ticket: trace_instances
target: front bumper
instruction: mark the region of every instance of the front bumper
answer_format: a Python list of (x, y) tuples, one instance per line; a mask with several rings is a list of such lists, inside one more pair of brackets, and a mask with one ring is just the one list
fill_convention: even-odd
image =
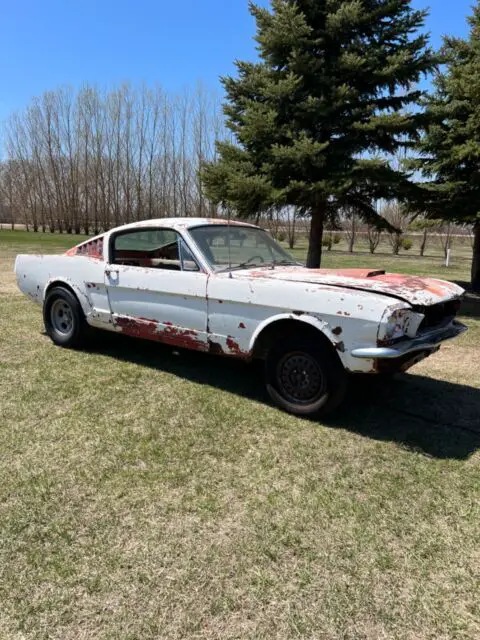
[(467, 331), (467, 327), (458, 321), (454, 321), (446, 327), (427, 332), (413, 339), (407, 339), (388, 347), (364, 347), (353, 349), (351, 355), (357, 358), (378, 360), (403, 358), (409, 354), (422, 353), (426, 355), (437, 350), (444, 341), (452, 339)]

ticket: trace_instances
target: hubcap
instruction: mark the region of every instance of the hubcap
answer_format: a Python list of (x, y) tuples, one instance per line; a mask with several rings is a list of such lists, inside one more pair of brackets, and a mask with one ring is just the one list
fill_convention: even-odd
[(53, 302), (50, 311), (51, 324), (55, 330), (63, 335), (68, 335), (72, 332), (74, 324), (72, 308), (64, 299), (58, 299)]
[(286, 354), (279, 362), (277, 369), (277, 378), (279, 386), (279, 390), (286, 399), (297, 404), (309, 404), (317, 400), (325, 393), (326, 389), (325, 379), (321, 369), (316, 360), (307, 353), (299, 352)]

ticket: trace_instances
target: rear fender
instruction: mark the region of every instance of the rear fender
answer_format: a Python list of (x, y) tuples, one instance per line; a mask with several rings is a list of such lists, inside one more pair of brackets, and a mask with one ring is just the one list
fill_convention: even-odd
[(81, 306), (85, 316), (87, 318), (91, 315), (93, 310), (92, 305), (88, 297), (82, 289), (68, 278), (64, 277), (56, 277), (48, 280), (43, 292), (43, 300), (44, 302), (49, 291), (49, 290), (56, 286), (65, 286), (72, 291), (77, 298)]

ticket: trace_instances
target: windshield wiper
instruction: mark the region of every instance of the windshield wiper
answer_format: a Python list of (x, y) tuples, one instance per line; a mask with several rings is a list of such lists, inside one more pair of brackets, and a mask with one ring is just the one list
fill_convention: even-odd
[(236, 265), (232, 265), (230, 269), (234, 270), (246, 268), (254, 268), (264, 266), (263, 262), (261, 265), (247, 261)]
[(285, 266), (292, 265), (294, 266), (299, 264), (298, 262), (291, 260), (287, 259), (284, 259), (280, 260), (274, 260), (270, 263), (266, 263), (266, 266), (268, 266), (272, 269), (273, 269), (277, 266)]
[(259, 265), (254, 263), (248, 262), (249, 261), (242, 263), (228, 266), (217, 271), (220, 273), (224, 272), (253, 267), (251, 268), (262, 267), (265, 265), (263, 264)]

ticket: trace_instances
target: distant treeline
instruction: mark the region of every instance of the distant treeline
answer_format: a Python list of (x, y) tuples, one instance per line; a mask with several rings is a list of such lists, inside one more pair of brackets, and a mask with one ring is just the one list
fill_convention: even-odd
[(106, 92), (88, 85), (76, 93), (70, 89), (60, 89), (33, 100), (27, 109), (10, 117), (3, 132), (5, 159), (0, 165), (0, 217), (3, 222), (21, 223), (34, 230), (89, 234), (135, 220), (164, 216), (211, 215), (216, 212), (203, 195), (198, 173), (201, 162), (215, 158), (214, 139), (227, 135), (223, 130), (223, 118), (217, 98), (201, 88), (175, 96), (167, 94), (160, 88), (134, 88), (127, 84)]

